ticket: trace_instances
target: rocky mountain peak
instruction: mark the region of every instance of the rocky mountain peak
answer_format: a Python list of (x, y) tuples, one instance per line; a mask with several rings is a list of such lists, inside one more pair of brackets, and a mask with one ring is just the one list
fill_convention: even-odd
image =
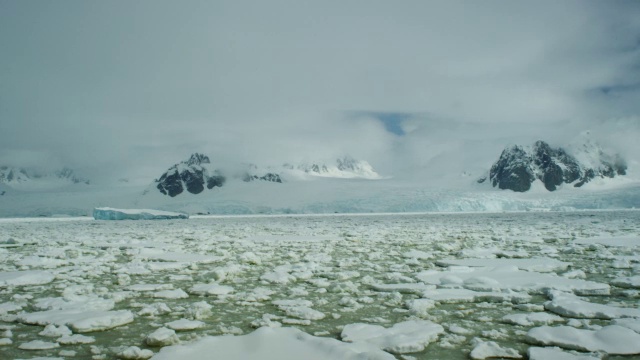
[(206, 155), (195, 153), (187, 160), (172, 166), (156, 180), (156, 187), (162, 194), (174, 197), (180, 194), (186, 189), (189, 193), (198, 194), (204, 191), (205, 187), (209, 189), (222, 186), (227, 179), (219, 172), (210, 168), (210, 160)]
[(191, 156), (188, 160), (183, 162), (184, 163), (189, 166), (206, 164), (210, 164), (210, 160), (209, 157), (203, 154), (199, 153), (195, 153), (191, 155)]
[(620, 156), (607, 154), (598, 146), (589, 145), (585, 148), (578, 149), (577, 154), (571, 154), (560, 147), (554, 148), (544, 141), (538, 140), (530, 147), (524, 147), (516, 145), (505, 148), (497, 161), (491, 168), (489, 176), (492, 185), (501, 189), (508, 189), (518, 192), (529, 191), (532, 183), (537, 179), (541, 181), (547, 190), (554, 191), (562, 184), (572, 184), (576, 187), (580, 187), (596, 177), (605, 177), (612, 178), (617, 175), (626, 175), (626, 164)]

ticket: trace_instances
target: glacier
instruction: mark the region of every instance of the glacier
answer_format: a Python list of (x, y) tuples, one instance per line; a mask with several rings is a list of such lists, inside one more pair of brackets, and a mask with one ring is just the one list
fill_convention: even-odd
[(102, 208), (95, 208), (93, 211), (93, 216), (95, 220), (152, 220), (175, 219), (189, 219), (189, 214), (147, 209), (117, 209), (104, 207)]

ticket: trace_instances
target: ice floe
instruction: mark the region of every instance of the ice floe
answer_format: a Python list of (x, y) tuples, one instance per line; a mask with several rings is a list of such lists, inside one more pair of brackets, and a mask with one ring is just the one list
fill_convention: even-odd
[(451, 266), (486, 267), (485, 268), (509, 267), (513, 266), (521, 270), (540, 272), (554, 272), (566, 270), (572, 263), (560, 261), (556, 259), (548, 258), (498, 258), (496, 259), (445, 259), (436, 261), (437, 265), (446, 267)]
[(375, 346), (381, 349), (397, 354), (410, 353), (422, 351), (430, 343), (436, 341), (439, 335), (443, 333), (444, 329), (441, 325), (425, 320), (411, 320), (394, 324), (391, 328), (387, 328), (377, 325), (358, 323), (346, 325), (342, 330), (341, 337), (343, 341), (357, 343), (364, 342)]
[(601, 356), (594, 354), (578, 354), (565, 351), (560, 348), (556, 347), (529, 347), (527, 351), (528, 356), (530, 360), (597, 360), (601, 359)]
[(632, 330), (618, 325), (610, 325), (597, 330), (587, 330), (579, 329), (569, 326), (559, 326), (553, 327), (545, 326), (533, 328), (527, 333), (527, 337), (531, 342), (538, 343), (545, 345), (552, 345), (564, 348), (590, 352), (601, 351), (614, 355), (623, 355), (640, 354), (640, 335)]
[(256, 358), (268, 360), (296, 360), (302, 357), (307, 360), (363, 359), (378, 360), (392, 360), (396, 357), (367, 343), (346, 343), (333, 339), (312, 336), (294, 328), (276, 328), (262, 327), (249, 334), (240, 336), (228, 336), (206, 337), (191, 344), (165, 347), (151, 359), (158, 360), (170, 360), (179, 359), (202, 360), (210, 359), (212, 353), (221, 358), (229, 360), (242, 360)]
[(478, 291), (492, 291), (511, 290), (539, 294), (543, 293), (548, 290), (555, 290), (572, 291), (578, 294), (593, 295), (605, 295), (610, 293), (610, 285), (601, 283), (578, 279), (570, 279), (552, 274), (523, 271), (514, 266), (506, 266), (508, 267), (455, 269), (444, 271), (430, 270), (424, 271), (416, 275), (419, 280), (429, 284), (442, 286), (461, 287)]
[(550, 311), (563, 316), (578, 318), (586, 318), (609, 319), (628, 317), (640, 317), (640, 309), (630, 308), (625, 308), (589, 302), (582, 299), (572, 294), (552, 290), (549, 294), (552, 300), (545, 303), (545, 308)]
[(0, 272), (0, 288), (4, 287), (13, 286), (41, 285), (51, 283), (55, 279), (55, 275), (52, 273), (47, 271), (31, 270), (26, 271), (20, 271)]

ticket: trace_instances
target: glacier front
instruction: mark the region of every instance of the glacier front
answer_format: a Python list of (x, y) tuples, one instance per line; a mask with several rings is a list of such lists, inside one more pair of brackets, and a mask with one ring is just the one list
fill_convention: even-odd
[(148, 209), (118, 209), (106, 207), (99, 208), (94, 208), (93, 213), (94, 220), (151, 220), (174, 219), (188, 219), (189, 215), (188, 214), (173, 212)]

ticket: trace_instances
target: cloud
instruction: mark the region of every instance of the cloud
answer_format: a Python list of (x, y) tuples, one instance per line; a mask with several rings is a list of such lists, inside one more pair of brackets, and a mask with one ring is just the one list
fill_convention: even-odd
[[(631, 0), (605, 4), (597, 1), (485, 2), (425, 2), (421, 1), (315, 2), (284, 1), (262, 2), (151, 1), (91, 3), (75, 1), (60, 3), (2, 2), (0, 6), (0, 74), (0, 153), (21, 150), (48, 153), (73, 166), (125, 173), (132, 169), (152, 176), (195, 151), (208, 152), (214, 161), (276, 163), (348, 153), (364, 158), (391, 173), (427, 165), (434, 157), (476, 149), (473, 157), (459, 160), (474, 164), (485, 162), (505, 143), (536, 136), (564, 141), (589, 128), (597, 128), (603, 139), (618, 136), (606, 125), (622, 122), (630, 129), (637, 131), (640, 42), (639, 4)], [(402, 120), (403, 137), (387, 130), (377, 114), (406, 114), (407, 120)], [(354, 118), (354, 111), (367, 115)], [(631, 141), (626, 151), (633, 154)]]

